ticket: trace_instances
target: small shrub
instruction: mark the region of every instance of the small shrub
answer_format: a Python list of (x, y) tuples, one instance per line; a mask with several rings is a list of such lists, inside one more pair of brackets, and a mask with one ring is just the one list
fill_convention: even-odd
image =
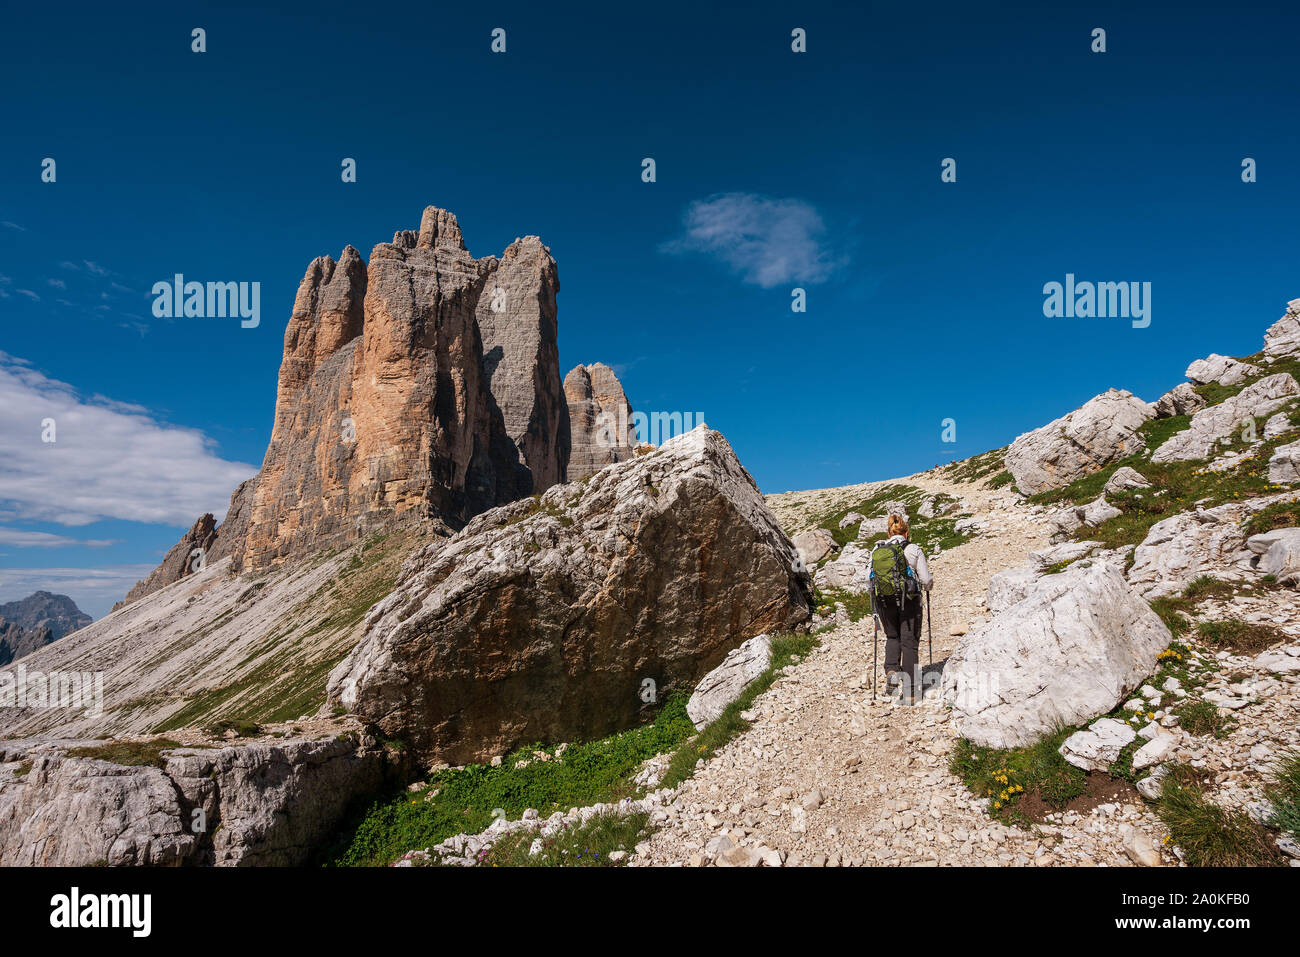
[(1208, 801), (1190, 769), (1175, 766), (1162, 782), (1162, 793), (1155, 810), (1168, 830), (1172, 842), (1182, 849), (1186, 863), (1196, 867), (1279, 866), (1281, 858), (1266, 829), (1242, 812), (1228, 810)]
[(1226, 737), (1231, 725), (1222, 715), (1219, 708), (1212, 703), (1201, 700), (1193, 700), (1186, 702), (1174, 709), (1174, 713), (1179, 719), (1181, 728), (1190, 734), (1198, 736), (1212, 736), (1219, 739)]
[(1286, 636), (1276, 626), (1247, 622), (1236, 619), (1200, 622), (1197, 626), (1197, 634), (1208, 645), (1215, 648), (1227, 648), (1237, 652), (1253, 653), (1261, 651), (1284, 640)]

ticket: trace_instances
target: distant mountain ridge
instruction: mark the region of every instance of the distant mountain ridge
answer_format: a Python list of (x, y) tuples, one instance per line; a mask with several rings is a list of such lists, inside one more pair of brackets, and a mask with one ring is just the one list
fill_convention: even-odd
[(92, 622), (92, 618), (80, 610), (69, 596), (39, 591), (21, 600), (0, 604), (0, 666), (10, 663)]

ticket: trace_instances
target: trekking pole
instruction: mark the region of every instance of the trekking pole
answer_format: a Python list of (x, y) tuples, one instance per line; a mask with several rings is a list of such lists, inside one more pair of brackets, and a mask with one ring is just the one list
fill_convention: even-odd
[(929, 646), (929, 653), (930, 665), (933, 666), (933, 651), (932, 628), (932, 613), (930, 603), (930, 593), (927, 589), (926, 594), (927, 629)]
[(872, 682), (872, 700), (874, 705), (876, 697), (876, 680), (877, 658), (877, 643), (879, 620), (873, 607), (873, 659)]

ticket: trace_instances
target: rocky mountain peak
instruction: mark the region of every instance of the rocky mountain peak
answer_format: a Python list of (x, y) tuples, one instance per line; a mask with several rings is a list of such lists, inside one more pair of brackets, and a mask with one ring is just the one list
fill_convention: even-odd
[(461, 251), (467, 250), (457, 218), (453, 213), (435, 206), (427, 206), (423, 212), (416, 245), (421, 248), (444, 248)]

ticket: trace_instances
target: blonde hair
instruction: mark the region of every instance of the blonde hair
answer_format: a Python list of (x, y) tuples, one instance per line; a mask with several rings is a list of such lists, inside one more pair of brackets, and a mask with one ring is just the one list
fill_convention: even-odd
[(909, 526), (906, 520), (900, 516), (891, 514), (888, 518), (887, 526), (889, 536), (901, 535), (906, 538), (909, 534)]

